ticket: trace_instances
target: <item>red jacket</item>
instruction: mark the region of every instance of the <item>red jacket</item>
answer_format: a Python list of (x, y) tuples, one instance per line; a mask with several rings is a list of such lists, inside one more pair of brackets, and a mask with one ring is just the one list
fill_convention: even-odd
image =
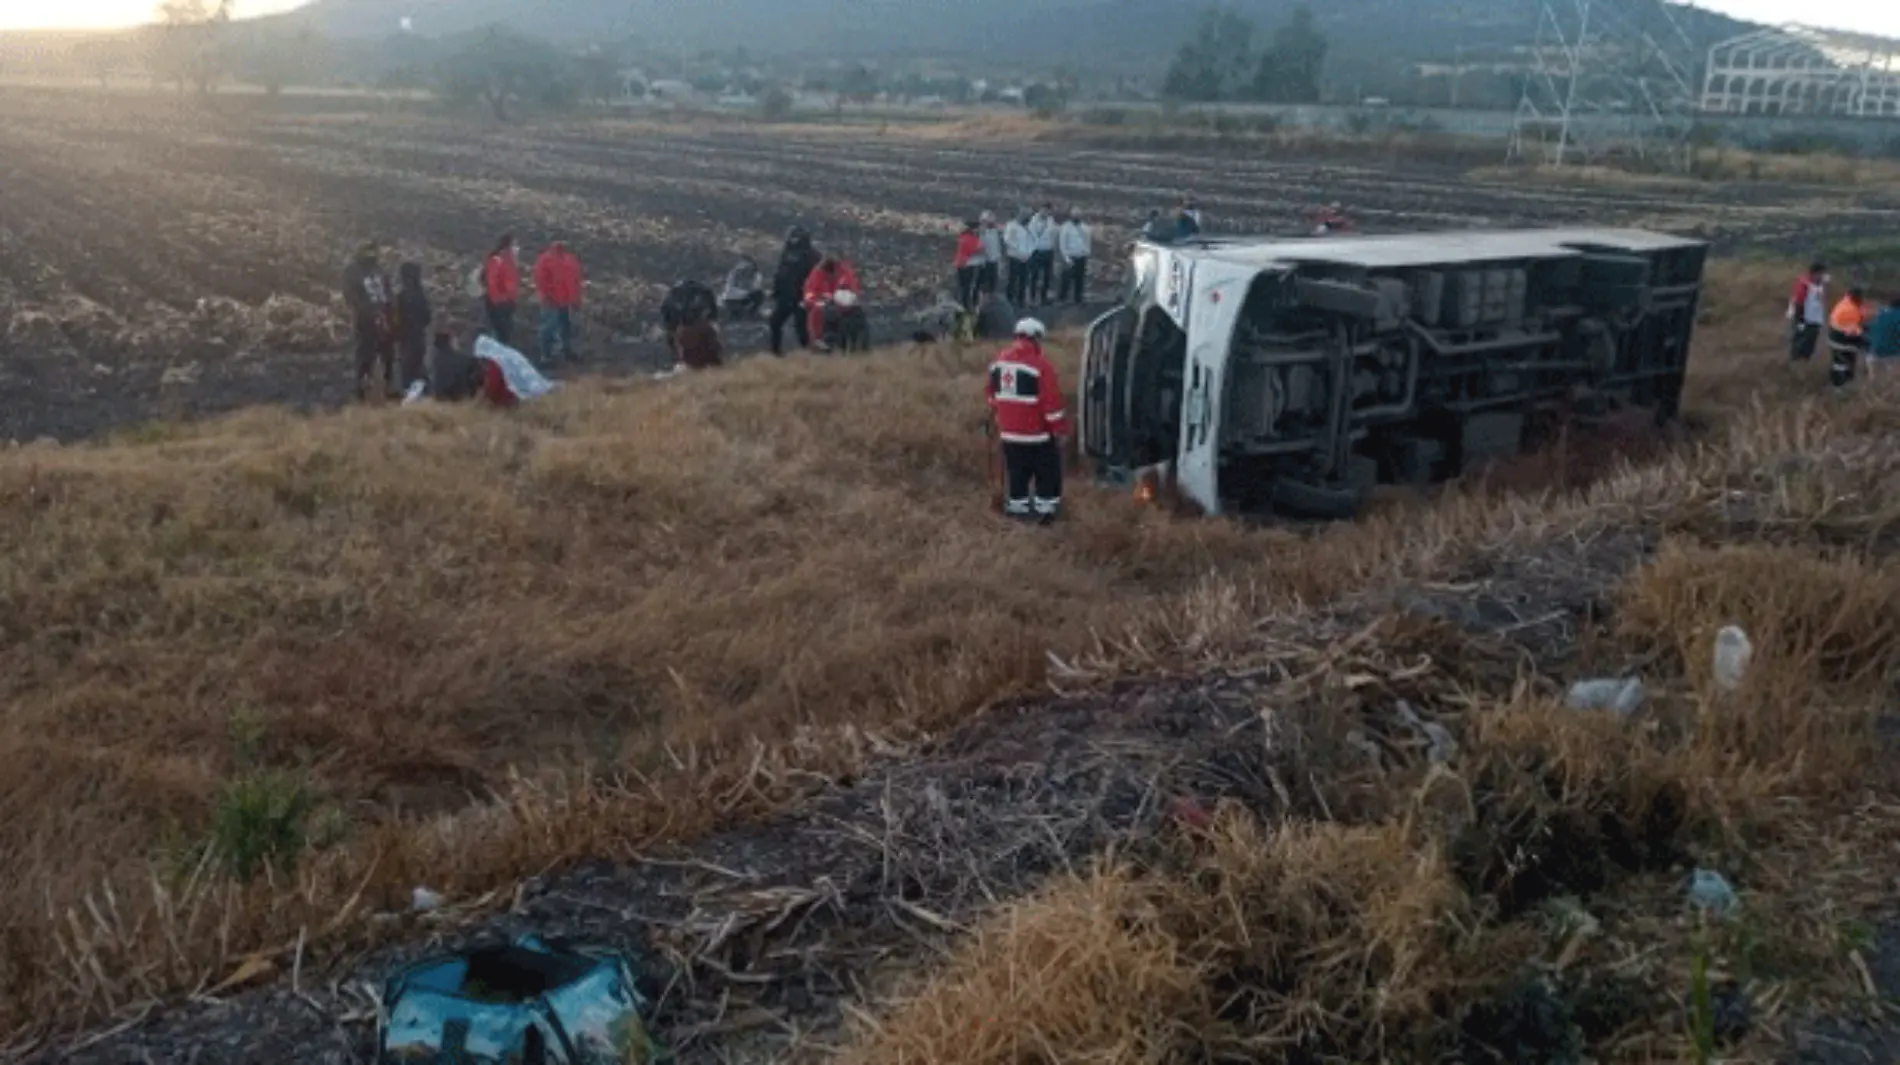
[(484, 271), (488, 300), (495, 305), (516, 303), (519, 296), (520, 282), (518, 266), (511, 256), (496, 254), (487, 259)]
[(847, 261), (840, 259), (835, 261), (835, 270), (829, 272), (822, 262), (812, 270), (805, 282), (804, 297), (808, 307), (831, 301), (839, 291), (846, 290), (861, 294), (858, 280), (852, 267)]
[(1057, 372), (1035, 341), (1020, 338), (1011, 346), (1003, 350), (990, 365), (987, 380), (987, 400), (993, 412), (1000, 438), (1006, 443), (1043, 443), (1055, 436), (1066, 436), (1069, 428)]
[(518, 398), (507, 384), (505, 375), (499, 363), (483, 359), (482, 364), (483, 382), (481, 391), (485, 400), (496, 407), (511, 408), (518, 405)]
[(557, 244), (552, 246), (539, 257), (534, 268), (534, 281), (541, 303), (550, 307), (568, 309), (577, 307), (581, 304), (583, 285), (583, 272), (578, 258), (563, 245)]
[(956, 246), (954, 264), (955, 269), (962, 269), (969, 265), (973, 259), (984, 254), (984, 246), (981, 236), (974, 231), (966, 230), (959, 235)]

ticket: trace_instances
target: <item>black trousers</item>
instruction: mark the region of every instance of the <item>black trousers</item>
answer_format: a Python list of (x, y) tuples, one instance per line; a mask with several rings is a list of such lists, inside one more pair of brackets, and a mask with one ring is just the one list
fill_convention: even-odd
[(1830, 384), (1836, 388), (1843, 388), (1854, 380), (1857, 366), (1866, 351), (1864, 338), (1839, 333), (1831, 330), (1829, 339), (1830, 359)]
[(956, 278), (957, 300), (965, 311), (974, 310), (980, 289), (980, 278), (982, 267), (977, 265), (971, 265), (956, 269)]
[(1033, 253), (1030, 263), (1029, 291), (1039, 302), (1046, 305), (1051, 302), (1054, 267), (1054, 251), (1039, 250)]
[(992, 261), (986, 261), (979, 267), (978, 288), (980, 294), (994, 294), (997, 290), (998, 284), (999, 264)]
[(496, 339), (504, 345), (512, 347), (512, 334), (516, 308), (515, 303), (498, 304), (489, 301), (486, 306), (488, 320)]
[(1006, 478), (1005, 514), (1011, 517), (1053, 519), (1059, 511), (1062, 497), (1062, 462), (1058, 443), (1054, 437), (1038, 443), (1018, 443), (1006, 441), (1002, 444)]
[(1032, 260), (1023, 260), (1009, 259), (1007, 263), (1006, 296), (1011, 304), (1019, 308), (1026, 306), (1032, 271)]
[(774, 355), (782, 355), (784, 328), (788, 321), (794, 326), (796, 339), (800, 348), (808, 348), (811, 342), (805, 309), (796, 303), (775, 303), (768, 323), (770, 344), (770, 349)]
[(395, 377), (392, 341), (375, 321), (358, 321), (354, 326), (356, 383), (362, 398), (368, 398), (368, 390), (373, 387), (387, 390), (393, 387)]
[(1820, 326), (1815, 323), (1792, 323), (1790, 334), (1790, 358), (1794, 361), (1805, 361), (1812, 358), (1815, 353), (1820, 332)]
[(411, 335), (400, 338), (398, 346), (400, 358), (400, 385), (406, 391), (414, 382), (425, 379), (426, 373), (425, 365), (428, 346), (426, 335)]
[(1084, 302), (1087, 275), (1088, 259), (1084, 257), (1068, 261), (1065, 267), (1058, 296), (1058, 301), (1070, 301), (1079, 305)]

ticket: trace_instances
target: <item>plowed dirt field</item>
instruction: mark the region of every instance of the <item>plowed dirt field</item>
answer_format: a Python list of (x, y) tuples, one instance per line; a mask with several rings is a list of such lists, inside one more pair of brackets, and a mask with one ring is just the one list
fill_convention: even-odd
[[(596, 119), (511, 125), (371, 109), (362, 101), (173, 98), (4, 89), (0, 101), (0, 439), (79, 438), (131, 422), (266, 403), (326, 407), (349, 394), (345, 325), (336, 283), (349, 250), (371, 238), (428, 267), (439, 313), (472, 320), (459, 280), (503, 230), (518, 233), (529, 256), (557, 235), (577, 246), (593, 281), (582, 343), (598, 369), (657, 366), (656, 311), (665, 287), (686, 274), (716, 281), (743, 250), (769, 266), (786, 225), (799, 221), (860, 263), (886, 340), (944, 287), (954, 221), (979, 210), (1047, 201), (1079, 207), (1097, 226), (1096, 298), (1113, 294), (1116, 251), (1150, 210), (1196, 193), (1215, 232), (1294, 232), (1308, 207), (1337, 199), (1370, 230), (1526, 224), (1638, 224), (1704, 232), (1722, 248), (1766, 247), (1801, 256), (1820, 240), (1893, 225), (1900, 199), (1774, 186), (1566, 189), (1482, 181), (1417, 163), (1338, 166), (1263, 150), (1206, 157), (950, 137), (866, 126), (777, 130), (734, 123), (665, 125)], [(750, 324), (731, 333), (735, 350), (757, 349), (762, 331)]]

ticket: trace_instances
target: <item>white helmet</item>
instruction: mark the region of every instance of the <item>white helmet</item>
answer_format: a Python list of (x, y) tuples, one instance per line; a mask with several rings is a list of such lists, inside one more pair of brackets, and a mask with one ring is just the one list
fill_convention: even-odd
[(835, 294), (835, 301), (838, 306), (845, 308), (855, 307), (859, 301), (858, 293), (848, 289), (842, 289)]
[(1046, 336), (1046, 328), (1043, 322), (1035, 318), (1022, 318), (1015, 326), (1015, 336), (1041, 340)]

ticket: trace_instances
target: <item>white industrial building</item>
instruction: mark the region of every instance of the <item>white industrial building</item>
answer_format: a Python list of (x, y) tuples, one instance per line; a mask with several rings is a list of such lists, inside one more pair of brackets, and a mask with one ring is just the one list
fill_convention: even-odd
[(1792, 25), (1759, 30), (1717, 43), (1708, 53), (1700, 108), (1704, 113), (1900, 117), (1900, 41), (1870, 35)]

